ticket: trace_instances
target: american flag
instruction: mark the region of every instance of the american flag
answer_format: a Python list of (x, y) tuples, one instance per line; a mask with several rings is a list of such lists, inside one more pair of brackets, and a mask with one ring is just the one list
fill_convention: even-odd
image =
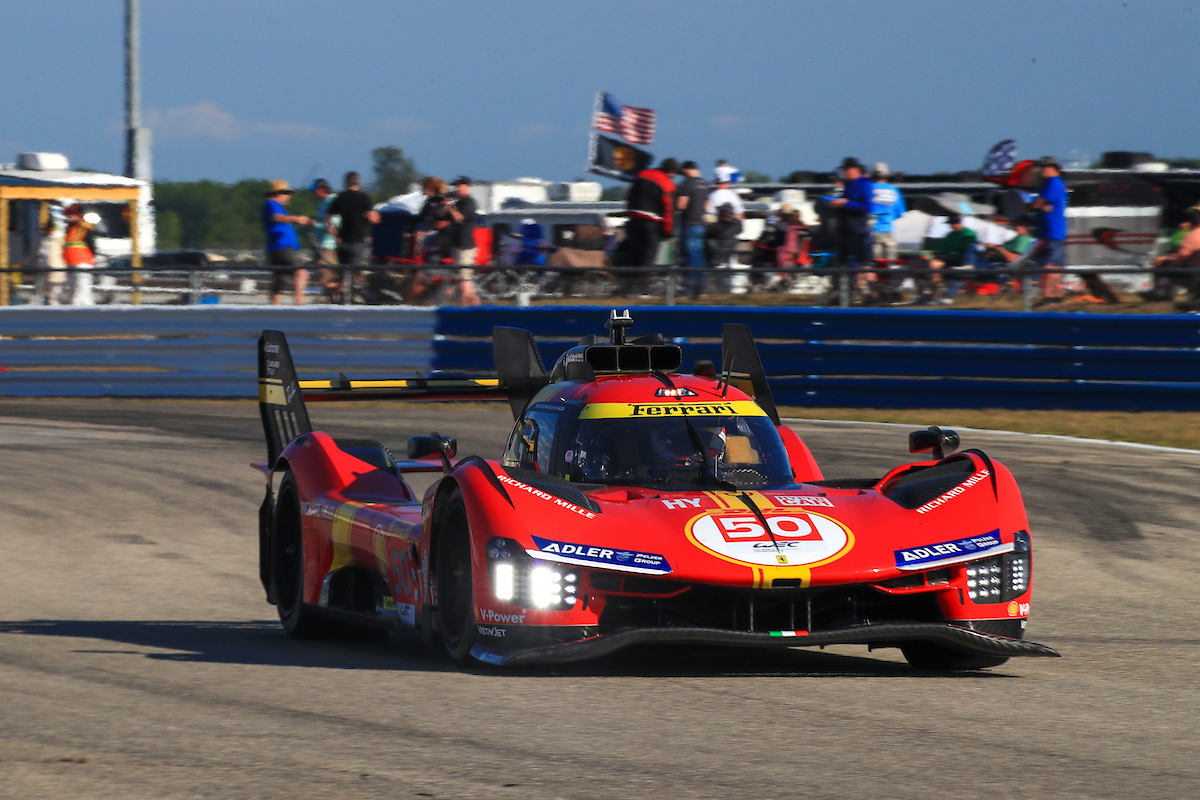
[(1015, 140), (1008, 139), (1001, 142), (994, 146), (985, 158), (982, 174), (986, 177), (999, 177), (1011, 170), (1015, 163), (1016, 149)]
[(599, 92), (597, 99), (592, 126), (597, 130), (619, 135), (632, 145), (649, 145), (653, 143), (656, 125), (656, 114), (654, 110), (621, 105), (609, 92)]

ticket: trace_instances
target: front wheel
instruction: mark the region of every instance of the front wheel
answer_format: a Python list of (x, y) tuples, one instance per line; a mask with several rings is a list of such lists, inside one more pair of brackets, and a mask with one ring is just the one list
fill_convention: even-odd
[(907, 662), (916, 669), (947, 671), (976, 670), (1000, 665), (1008, 661), (1008, 657), (966, 653), (929, 642), (911, 642), (900, 647)]
[(446, 500), (438, 537), (436, 573), (438, 620), (442, 641), (448, 654), (457, 661), (465, 661), (475, 641), (472, 559), (470, 531), (464, 502), (460, 491), (455, 489)]
[(304, 608), (303, 587), (305, 561), (298, 487), (292, 474), (289, 470), (282, 479), (273, 515), (271, 530), (272, 579), (274, 583), (277, 610), (283, 627), (289, 636), (299, 639), (313, 638), (327, 635), (329, 631), (326, 623)]

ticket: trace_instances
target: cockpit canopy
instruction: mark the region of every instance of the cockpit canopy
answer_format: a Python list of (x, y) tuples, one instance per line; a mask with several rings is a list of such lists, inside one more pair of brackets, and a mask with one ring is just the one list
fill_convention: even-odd
[(756, 403), (735, 390), (725, 397), (711, 388), (715, 382), (705, 379), (701, 392), (684, 385), (670, 390), (654, 379), (634, 379), (651, 382), (654, 387), (635, 394), (649, 396), (645, 402), (604, 402), (610, 395), (577, 400), (562, 400), (555, 386), (548, 387), (531, 403), (514, 427), (503, 462), (506, 467), (528, 469), (575, 482), (671, 488), (725, 487), (751, 488), (791, 484), (795, 481), (786, 450), (774, 423)]

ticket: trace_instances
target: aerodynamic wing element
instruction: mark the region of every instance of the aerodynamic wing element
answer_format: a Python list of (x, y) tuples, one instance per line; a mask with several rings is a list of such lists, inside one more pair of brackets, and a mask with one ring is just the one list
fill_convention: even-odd
[(310, 422), (285, 335), (279, 331), (264, 330), (259, 340), (258, 356), (259, 404), (268, 451), (268, 464), (273, 466), (284, 448), (296, 437), (312, 431)]
[(722, 328), (722, 373), (729, 373), (730, 377), (749, 380), (751, 387), (748, 392), (776, 426), (781, 423), (755, 343), (748, 327), (740, 324), (724, 324)]
[(522, 329), (500, 326), (493, 328), (493, 355), (500, 383), (506, 390), (514, 418), (518, 419), (534, 395), (550, 382), (532, 334)]

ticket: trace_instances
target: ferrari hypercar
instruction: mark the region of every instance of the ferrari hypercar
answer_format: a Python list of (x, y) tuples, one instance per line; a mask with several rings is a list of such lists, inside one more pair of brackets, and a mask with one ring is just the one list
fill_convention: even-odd
[[(746, 326), (724, 325), (721, 364), (700, 360), (685, 374), (681, 346), (657, 334), (628, 339), (631, 316), (613, 311), (606, 336), (587, 335), (546, 371), (532, 334), (512, 327), (493, 329), (494, 378), (417, 378), (390, 380), (298, 380), (284, 333), (264, 330), (259, 345), (259, 402), (267, 441), (266, 492), (259, 514), (261, 581), (288, 635), (374, 635), (406, 628), (458, 659), (502, 665), (587, 659), (641, 643), (719, 645), (770, 648), (855, 644), (900, 649), (909, 663), (920, 669), (977, 669), (1001, 664), (1012, 656), (1057, 656), (1051, 647), (1024, 640), (1032, 589), (1032, 541), (1020, 490), (1009, 470), (979, 450), (957, 451), (958, 435), (936, 427), (911, 433), (908, 444), (923, 460), (899, 465), (881, 477), (826, 479), (804, 441), (780, 420), (753, 340)], [(500, 458), (459, 457), (453, 436), (414, 435), (400, 461), (380, 442), (338, 439), (311, 428), (306, 402), (383, 398), (508, 400), (515, 421)], [(419, 498), (404, 476), (414, 472), (441, 473)]]

